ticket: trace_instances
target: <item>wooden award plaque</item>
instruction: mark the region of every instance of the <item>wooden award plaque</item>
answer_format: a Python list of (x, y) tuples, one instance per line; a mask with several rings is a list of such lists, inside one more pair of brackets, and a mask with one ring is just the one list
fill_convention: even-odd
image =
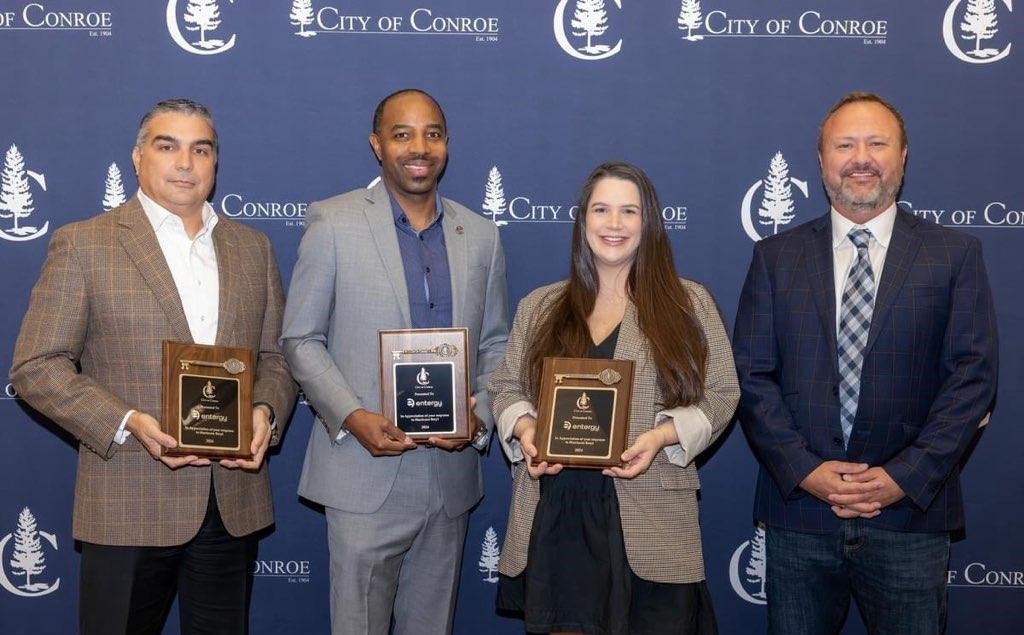
[(544, 359), (542, 370), (535, 444), (539, 452), (534, 463), (542, 461), (577, 468), (602, 469), (622, 465), (621, 456), (628, 442), (630, 400), (633, 380), (633, 362), (629, 360), (571, 358), (548, 358)]
[(171, 341), (163, 341), (163, 394), (162, 430), (176, 439), (178, 447), (163, 450), (169, 456), (197, 456), (214, 459), (250, 459), (253, 434), (252, 415), (252, 397), (255, 372), (255, 356), (251, 349), (217, 346), (210, 346)]
[(416, 442), (421, 444), (431, 437), (460, 441), (468, 441), (472, 432), (469, 420), (468, 346), (468, 330), (464, 328), (378, 330), (380, 363), (381, 413)]

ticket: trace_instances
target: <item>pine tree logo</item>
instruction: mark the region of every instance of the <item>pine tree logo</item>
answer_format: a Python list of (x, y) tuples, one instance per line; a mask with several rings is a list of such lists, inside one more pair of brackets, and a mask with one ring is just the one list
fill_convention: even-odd
[[(0, 540), (0, 556), (3, 560), (0, 564), (0, 585), (12, 594), (24, 597), (37, 597), (57, 591), (60, 581), (58, 577), (52, 584), (39, 578), (47, 568), (44, 550), (47, 543), (54, 552), (58, 549), (56, 535), (38, 530), (37, 521), (28, 507), (24, 507), (18, 515), (16, 528)], [(12, 549), (8, 550), (7, 545), (13, 541)]]
[[(776, 234), (786, 225), (792, 222), (796, 216), (793, 198), (793, 185), (803, 194), (804, 198), (808, 198), (809, 192), (807, 182), (789, 176), (789, 167), (781, 151), (777, 151), (769, 163), (768, 173), (765, 179), (756, 181), (747, 191), (741, 205), (741, 222), (746, 234), (755, 242), (764, 237)], [(761, 204), (757, 210), (757, 222), (753, 218), (753, 199), (760, 188), (762, 192)], [(759, 231), (757, 226), (762, 226), (770, 231)]]
[(307, 31), (304, 29), (314, 23), (314, 12), (311, 0), (293, 0), (289, 17), (291, 24), (300, 28), (294, 34), (298, 37), (311, 37), (317, 34), (315, 31)]
[(497, 167), (495, 166), (490, 169), (485, 187), (484, 197), (482, 208), (487, 215), (491, 217), (496, 226), (503, 226), (508, 224), (508, 221), (498, 219), (498, 216), (505, 214), (507, 207), (502, 182), (501, 174)]
[(105, 191), (102, 203), (105, 212), (126, 203), (126, 198), (123, 185), (121, 172), (115, 162), (111, 163), (108, 169), (105, 184)]
[[(948, 49), (954, 56), (962, 61), (975, 64), (984, 64), (1001, 60), (1009, 55), (1013, 43), (1007, 43), (1003, 49), (983, 45), (988, 41), (995, 39), (999, 32), (999, 17), (996, 0), (953, 0), (947, 8), (943, 22), (943, 37)], [(1012, 0), (999, 0), (1008, 13), (1013, 13)]]
[[(730, 560), (729, 573), (730, 582), (737, 595), (744, 600), (753, 604), (763, 605), (767, 604), (767, 597), (764, 589), (766, 565), (765, 532), (764, 527), (758, 527), (752, 539), (744, 542), (735, 550)], [(741, 563), (749, 547), (749, 552), (742, 575), (740, 571)]]
[(780, 151), (775, 154), (770, 162), (768, 176), (763, 182), (763, 191), (762, 202), (758, 212), (759, 219), (761, 224), (772, 226), (772, 235), (778, 233), (780, 226), (790, 223), (794, 219), (791, 185), (788, 175), (788, 165)]
[[(197, 55), (211, 55), (225, 52), (235, 45), (236, 35), (232, 34), (227, 41), (209, 36), (211, 32), (216, 31), (222, 23), (220, 0), (184, 0), (184, 12), (180, 14), (185, 31), (198, 34), (198, 39), (190, 42), (182, 32), (178, 22), (179, 15), (178, 6), (179, 0), (168, 0), (166, 11), (167, 28), (174, 42), (184, 50)], [(236, 0), (227, 0), (232, 4)]]
[(35, 212), (30, 180), (35, 182), (42, 190), (46, 191), (45, 175), (26, 169), (24, 158), (16, 145), (12, 144), (5, 155), (2, 171), (0, 171), (0, 219), (10, 219), (12, 224), (10, 228), (0, 228), (0, 238), (11, 241), (28, 241), (42, 236), (48, 231), (48, 221), (41, 227), (24, 224), (23, 221)]
[(606, 52), (611, 48), (606, 45), (593, 45), (593, 38), (603, 35), (607, 29), (607, 14), (604, 4), (604, 0), (576, 0), (574, 13), (570, 23), (573, 29), (572, 34), (577, 37), (586, 37), (586, 45), (577, 49), (589, 55), (594, 55)]
[(496, 575), (500, 558), (500, 549), (498, 543), (498, 537), (493, 527), (487, 527), (481, 547), (481, 555), (478, 562), (479, 572), (487, 574), (482, 580), (492, 584), (497, 583), (498, 579)]
[(700, 0), (682, 0), (679, 14), (677, 19), (678, 29), (686, 31), (686, 35), (682, 39), (693, 42), (703, 40), (705, 36), (698, 34), (694, 34), (694, 29), (700, 29), (703, 17), (701, 9)]
[[(573, 5), (571, 17), (567, 17), (570, 0), (559, 0), (554, 15), (554, 34), (557, 42), (564, 51), (575, 58), (585, 60), (599, 60), (613, 56), (621, 50), (622, 40), (620, 39), (613, 45), (601, 43), (601, 39), (609, 29), (609, 16), (605, 0), (572, 0)], [(578, 47), (570, 43), (566, 28), (577, 40)], [(622, 8), (621, 0), (611, 0), (618, 9)]]

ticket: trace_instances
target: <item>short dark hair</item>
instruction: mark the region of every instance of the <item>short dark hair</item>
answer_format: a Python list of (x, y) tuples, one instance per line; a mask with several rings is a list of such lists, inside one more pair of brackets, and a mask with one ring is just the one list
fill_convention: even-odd
[(211, 128), (212, 134), (213, 148), (215, 152), (219, 149), (218, 137), (212, 114), (207, 107), (193, 100), (182, 98), (162, 100), (155, 105), (140, 119), (136, 142), (136, 146), (141, 148), (147, 142), (149, 122), (155, 117), (161, 114), (171, 113), (198, 116), (204, 119)]
[(372, 132), (376, 134), (380, 134), (380, 127), (384, 109), (389, 101), (397, 97), (405, 94), (414, 93), (419, 94), (429, 99), (437, 108), (441, 115), (442, 124), (447, 134), (447, 123), (443, 108), (435, 98), (424, 90), (416, 88), (405, 88), (394, 92), (383, 98), (377, 106), (374, 112), (372, 123)]
[(879, 104), (888, 110), (897, 120), (901, 137), (901, 148), (907, 148), (908, 139), (904, 119), (896, 107), (877, 94), (863, 91), (855, 91), (846, 94), (831, 108), (822, 120), (819, 126), (817, 145), (819, 153), (823, 148), (823, 129), (828, 120), (839, 110), (848, 104), (860, 102), (869, 102)]

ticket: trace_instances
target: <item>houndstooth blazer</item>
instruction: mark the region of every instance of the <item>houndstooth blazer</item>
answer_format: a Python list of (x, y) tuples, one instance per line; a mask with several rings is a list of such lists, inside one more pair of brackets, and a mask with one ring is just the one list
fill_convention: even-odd
[[(134, 409), (161, 417), (161, 340), (193, 341), (178, 292), (153, 230), (136, 196), (126, 204), (88, 220), (63, 227), (55, 233), (17, 340), (11, 377), (19, 396), (80, 441), (72, 533), (76, 539), (99, 544), (161, 546), (184, 544), (197, 533), (207, 508), (211, 477), (225, 526), (232, 535), (247, 535), (273, 522), (267, 463), (256, 474), (217, 466), (172, 469), (153, 459), (133, 436), (121, 446), (112, 441), (126, 411)], [(273, 407), (278, 427), (275, 443), (292, 410), (296, 389), (277, 344), (283, 308), (283, 295), (276, 263), (266, 235), (222, 217), (212, 231), (219, 271), (219, 296), (217, 344), (251, 348), (258, 354), (253, 399)]]
[[(633, 572), (644, 580), (672, 583), (690, 583), (704, 580), (704, 572), (697, 504), (698, 474), (692, 460), (685, 468), (670, 462), (664, 450), (658, 453), (647, 471), (634, 479), (615, 479), (627, 557)], [(708, 350), (704, 396), (696, 405), (708, 419), (712, 428), (712, 441), (720, 435), (731, 419), (739, 397), (739, 390), (730, 344), (714, 299), (704, 287), (692, 281), (682, 280), (692, 299), (697, 317), (707, 338)], [(502, 365), (493, 374), (489, 383), (495, 420), (507, 408), (520, 401), (535, 403), (534, 396), (526, 393), (521, 372), (528, 346), (541, 317), (565, 285), (565, 281), (536, 289), (519, 303)], [(656, 368), (645, 338), (639, 328), (635, 306), (628, 304), (620, 327), (614, 358), (635, 361), (630, 418), (629, 443), (654, 426), (662, 395), (658, 385)], [(513, 493), (506, 535), (499, 567), (501, 574), (516, 576), (524, 571), (534, 514), (539, 498), (539, 482), (530, 478), (523, 461), (514, 464)]]

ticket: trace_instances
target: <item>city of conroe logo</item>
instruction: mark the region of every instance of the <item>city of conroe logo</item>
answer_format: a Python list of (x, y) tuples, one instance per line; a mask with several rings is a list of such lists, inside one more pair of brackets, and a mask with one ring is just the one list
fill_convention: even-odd
[(765, 545), (765, 530), (758, 526), (752, 539), (741, 543), (733, 553), (729, 565), (729, 578), (733, 589), (738, 596), (749, 603), (763, 605), (767, 605), (767, 597), (765, 591), (766, 552)]
[[(778, 233), (783, 226), (790, 223), (795, 217), (792, 193), (792, 187), (796, 186), (806, 199), (809, 195), (807, 182), (789, 176), (789, 168), (780, 150), (770, 160), (768, 173), (765, 179), (756, 181), (745, 193), (741, 206), (741, 223), (748, 237), (755, 242), (765, 237)], [(753, 214), (753, 200), (759, 188), (763, 191), (760, 205), (758, 209), (756, 223)], [(762, 232), (758, 230), (757, 225), (765, 226)]]
[(782, 38), (812, 38), (861, 40), (864, 45), (885, 45), (888, 32), (888, 20), (873, 18), (849, 18), (833, 17), (813, 9), (785, 17), (781, 16), (737, 17), (720, 8), (704, 12), (700, 0), (680, 0), (680, 9), (676, 21), (678, 29), (683, 32), (681, 39), (690, 42), (698, 42), (707, 38), (733, 37)]
[[(996, 0), (952, 0), (944, 15), (942, 29), (944, 41), (951, 54), (961, 61), (974, 64), (986, 64), (1001, 60), (1009, 55), (1013, 43), (1008, 43), (1001, 49), (982, 45), (989, 40), (999, 41), (996, 37), (999, 32), (999, 19)], [(1009, 13), (1013, 11), (1012, 0), (999, 0)], [(965, 4), (964, 10), (959, 12), (960, 4)]]
[[(579, 40), (577, 46), (570, 42), (566, 30), (566, 10), (570, 0), (559, 0), (554, 13), (553, 28), (556, 41), (565, 52), (575, 58), (589, 61), (605, 59), (613, 56), (620, 52), (622, 47), (621, 37), (612, 45), (607, 44), (603, 38), (608, 28), (608, 16), (605, 0), (574, 0), (574, 8), (568, 24), (571, 35)], [(622, 9), (621, 0), (612, 0), (617, 8)]]
[(90, 37), (110, 37), (113, 31), (113, 15), (111, 11), (83, 10), (52, 10), (41, 2), (30, 2), (20, 12), (0, 10), (0, 30), (29, 30), (70, 32), (79, 31), (86, 31)]
[(6, 152), (0, 177), (0, 219), (11, 219), (12, 227), (0, 227), (0, 238), (10, 241), (28, 241), (45, 235), (48, 229), (48, 220), (40, 227), (23, 224), (22, 220), (32, 215), (35, 211), (30, 180), (40, 187), (44, 193), (47, 189), (45, 175), (25, 168), (24, 158), (16, 146), (12, 144)]
[(292, 584), (299, 583), (309, 583), (311, 575), (311, 560), (268, 560), (258, 559), (254, 562), (253, 571), (253, 576), (259, 578), (273, 578), (280, 579)]
[[(237, 37), (233, 33), (227, 41), (209, 36), (211, 32), (216, 31), (222, 24), (219, 4), (219, 0), (185, 0), (185, 8), (181, 18), (184, 23), (186, 32), (198, 32), (198, 39), (189, 43), (179, 27), (178, 0), (168, 0), (166, 11), (166, 22), (169, 33), (174, 42), (185, 51), (198, 55), (212, 55), (226, 52), (234, 46)], [(230, 4), (235, 0), (228, 0)]]
[[(540, 204), (533, 202), (530, 196), (520, 195), (506, 197), (502, 175), (497, 166), (493, 166), (489, 171), (486, 179), (482, 204), (483, 215), (488, 217), (499, 227), (522, 223), (572, 223), (575, 219), (578, 206), (574, 204)], [(666, 230), (683, 230), (687, 229), (688, 209), (686, 205), (662, 205), (661, 214)]]
[(586, 392), (584, 392), (576, 399), (576, 405), (577, 409), (586, 411), (590, 409), (590, 399)]
[(494, 584), (498, 582), (497, 572), (500, 559), (500, 549), (498, 543), (498, 537), (493, 527), (488, 527), (484, 534), (484, 538), (481, 544), (481, 554), (478, 564), (479, 571), (487, 575), (482, 580), (489, 583)]
[[(60, 578), (50, 582), (38, 578), (47, 570), (45, 544), (55, 553), (58, 549), (57, 535), (38, 530), (36, 520), (28, 507), (24, 507), (19, 514), (15, 530), (3, 536), (0, 540), (0, 585), (10, 593), (23, 597), (37, 597), (52, 593), (59, 588)], [(13, 545), (9, 552), (6, 546), (13, 541)]]
[(429, 385), (429, 372), (423, 367), (421, 367), (420, 371), (416, 374), (415, 379), (418, 385), (423, 386)]
[(1016, 205), (997, 200), (992, 200), (971, 205), (938, 207), (931, 205), (919, 205), (909, 200), (899, 200), (899, 205), (906, 208), (916, 216), (946, 227), (960, 227), (1006, 229), (1024, 229), (1024, 205)]
[(111, 163), (107, 171), (107, 175), (105, 180), (104, 195), (102, 200), (102, 204), (104, 211), (109, 211), (125, 203), (126, 197), (122, 180), (122, 174), (116, 163)]
[(492, 43), (498, 41), (501, 32), (500, 18), (486, 15), (448, 15), (429, 7), (418, 6), (406, 15), (371, 15), (345, 13), (340, 7), (326, 4), (318, 9), (314, 7), (312, 0), (292, 0), (290, 10), (287, 15), (290, 24), (299, 28), (293, 34), (298, 37), (308, 38), (321, 34), (394, 34), (417, 35), (462, 35), (471, 37), (476, 42)]

